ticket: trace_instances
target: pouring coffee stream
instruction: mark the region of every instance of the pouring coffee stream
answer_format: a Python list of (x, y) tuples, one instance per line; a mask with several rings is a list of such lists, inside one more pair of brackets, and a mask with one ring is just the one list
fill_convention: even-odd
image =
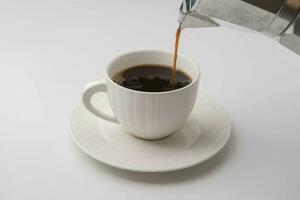
[(175, 83), (176, 79), (177, 63), (177, 56), (178, 52), (179, 42), (181, 31), (181, 25), (180, 23), (176, 31), (175, 43), (174, 52), (173, 60), (173, 64), (172, 68), (173, 66), (172, 75), (172, 80), (173, 84)]

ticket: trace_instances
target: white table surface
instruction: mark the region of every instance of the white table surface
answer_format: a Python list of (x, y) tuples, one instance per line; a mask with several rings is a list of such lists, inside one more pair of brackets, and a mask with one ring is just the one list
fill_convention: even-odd
[(0, 2), (0, 121), (0, 200), (11, 200), (96, 199), (129, 199), (133, 200), (148, 199), (200, 199), (211, 200), (218, 199), (245, 200), (262, 199), (281, 200), (300, 199), (300, 57), (271, 40), (257, 34), (244, 33), (224, 28), (183, 30), (180, 52), (191, 57), (200, 63), (202, 70), (201, 88), (214, 97), (224, 106), (232, 118), (233, 126), (233, 134), (224, 150), (211, 160), (190, 169), (176, 172), (159, 174), (148, 174), (128, 172), (108, 167), (90, 158), (78, 149), (70, 137), (70, 116), (73, 108), (79, 103), (83, 84), (103, 76), (103, 69), (111, 59), (121, 53), (138, 49), (153, 49), (172, 50), (177, 20), (179, 1), (166, 0), (138, 1), (98, 1), (94, 0), (54, 1), (5, 1)]

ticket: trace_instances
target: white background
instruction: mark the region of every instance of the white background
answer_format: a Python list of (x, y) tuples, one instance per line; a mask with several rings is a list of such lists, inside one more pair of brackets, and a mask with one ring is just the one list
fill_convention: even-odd
[(87, 156), (79, 150), (70, 138), (70, 116), (73, 108), (79, 103), (83, 85), (89, 81), (102, 77), (104, 68), (111, 59), (121, 53), (139, 49), (158, 49), (172, 51), (180, 1), (164, 0), (141, 1), (137, 0), (124, 1), (76, 0), (72, 1), (48, 0), (4, 1), (0, 2), (0, 172), (0, 200), (13, 200), (94, 199), (198, 199), (265, 200), (300, 199), (300, 57), (281, 46), (272, 40), (258, 34), (244, 33), (224, 28), (183, 30), (180, 52), (196, 60), (202, 67), (201, 88), (214, 97), (224, 106), (231, 116), (233, 124), (233, 134), (226, 148), (214, 158), (200, 165), (184, 171), (160, 174), (145, 174), (128, 172), (111, 168), (97, 162)]

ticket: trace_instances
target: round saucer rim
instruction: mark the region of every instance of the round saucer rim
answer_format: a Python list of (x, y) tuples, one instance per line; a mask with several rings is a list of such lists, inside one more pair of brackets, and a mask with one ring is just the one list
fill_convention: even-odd
[(78, 104), (72, 112), (70, 121), (71, 123), (71, 136), (73, 140), (78, 146), (78, 147), (88, 155), (94, 159), (102, 163), (115, 168), (128, 171), (146, 173), (153, 173), (168, 172), (177, 171), (185, 169), (190, 168), (206, 161), (213, 157), (223, 149), (228, 142), (229, 139), (231, 135), (232, 125), (229, 115), (223, 106), (216, 100), (210, 96), (205, 93), (201, 91), (202, 95), (203, 95), (209, 98), (219, 105), (225, 114), (227, 119), (229, 120), (229, 128), (227, 136), (222, 145), (206, 158), (190, 164), (179, 167), (160, 169), (153, 169), (155, 170), (147, 169), (143, 169), (124, 167), (124, 166), (113, 164), (115, 163), (108, 162), (102, 159), (100, 159), (95, 156), (83, 147), (79, 142), (74, 134), (73, 126), (72, 126), (74, 111), (75, 113), (76, 108), (80, 106), (82, 104)]

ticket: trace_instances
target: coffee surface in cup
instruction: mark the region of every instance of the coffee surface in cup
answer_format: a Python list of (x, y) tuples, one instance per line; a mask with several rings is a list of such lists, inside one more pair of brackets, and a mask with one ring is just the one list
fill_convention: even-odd
[(129, 89), (140, 91), (151, 92), (162, 92), (174, 90), (184, 87), (191, 83), (192, 79), (188, 75), (183, 72), (179, 70), (176, 71), (176, 77), (175, 81), (173, 80), (174, 76), (173, 75), (172, 68), (168, 66), (157, 65), (153, 64), (146, 64), (144, 65), (140, 65), (131, 67), (122, 71), (116, 73), (113, 77), (113, 81), (120, 85)]

